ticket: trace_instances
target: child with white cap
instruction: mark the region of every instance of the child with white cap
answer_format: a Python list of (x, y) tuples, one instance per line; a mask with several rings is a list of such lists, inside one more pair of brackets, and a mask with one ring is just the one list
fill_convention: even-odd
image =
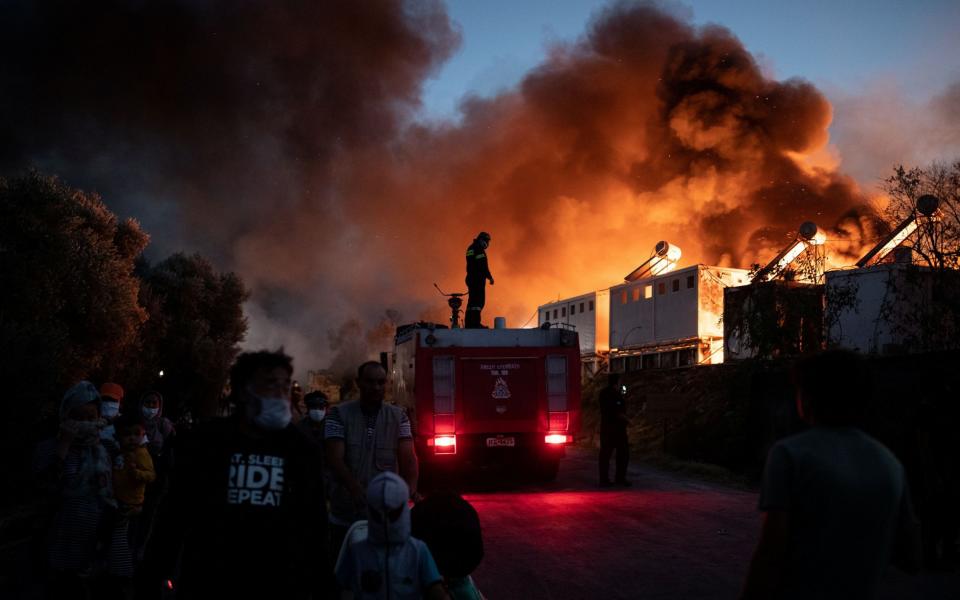
[(343, 589), (352, 591), (355, 599), (381, 599), (400, 600), (426, 598), (431, 599), (449, 599), (443, 586), (442, 579), (427, 545), (410, 534), (411, 527), (408, 486), (402, 478), (391, 472), (382, 472), (369, 482), (367, 490), (367, 504), (370, 520), (354, 522), (347, 534), (336, 564), (336, 577)]

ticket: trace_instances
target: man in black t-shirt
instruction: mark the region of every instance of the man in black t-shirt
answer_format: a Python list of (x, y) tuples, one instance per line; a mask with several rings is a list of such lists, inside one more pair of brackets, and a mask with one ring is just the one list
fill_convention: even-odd
[[(290, 399), (292, 359), (277, 351), (241, 354), (231, 371), (231, 397), (236, 407), (234, 416), (198, 426), (179, 442), (176, 454), (170, 497), (161, 510), (156, 558), (163, 579), (175, 581), (178, 598), (211, 598), (252, 597), (289, 598), (326, 598), (332, 581), (327, 554), (327, 524), (320, 449), (292, 426)], [(173, 569), (182, 549), (180, 575), (174, 578)]]

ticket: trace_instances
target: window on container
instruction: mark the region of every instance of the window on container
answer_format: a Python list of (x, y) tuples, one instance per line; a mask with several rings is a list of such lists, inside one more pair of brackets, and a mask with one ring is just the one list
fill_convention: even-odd
[(591, 300), (589, 302), (589, 309), (590, 311), (594, 311), (594, 302), (595, 301)]
[(452, 414), (454, 411), (455, 372), (454, 367), (454, 358), (449, 357), (433, 357), (433, 380), (434, 402), (434, 412), (442, 414)]
[(640, 291), (641, 291), (639, 287), (634, 287), (632, 290), (632, 299), (634, 302), (639, 301), (640, 297)]
[(693, 275), (689, 275), (686, 279), (686, 286), (689, 290), (690, 289), (694, 288), (694, 285), (695, 279)]
[(549, 321), (550, 315), (549, 309), (548, 311), (543, 312), (543, 320), (544, 322)]
[(628, 300), (627, 292), (628, 291), (624, 290), (621, 293), (621, 304), (626, 304)]
[[(584, 308), (585, 305), (582, 301), (579, 306), (579, 312), (582, 314), (584, 311), (585, 313)], [(592, 307), (591, 308), (592, 310)]]
[(566, 307), (562, 307), (564, 308), (561, 308), (561, 317), (566, 317)]
[(555, 309), (553, 311), (553, 318), (556, 319), (558, 318), (558, 311), (559, 310)]
[(644, 286), (644, 299), (648, 299), (652, 298), (653, 294), (653, 286), (651, 285), (648, 285)]
[(666, 286), (664, 282), (660, 282), (659, 284), (658, 282), (658, 294), (661, 295), (665, 294), (666, 290)]
[(576, 314), (576, 306), (575, 304), (571, 304), (570, 307), (570, 314), (572, 315)]
[(675, 292), (679, 291), (680, 287), (680, 283), (679, 279), (676, 279), (672, 280), (672, 291)]

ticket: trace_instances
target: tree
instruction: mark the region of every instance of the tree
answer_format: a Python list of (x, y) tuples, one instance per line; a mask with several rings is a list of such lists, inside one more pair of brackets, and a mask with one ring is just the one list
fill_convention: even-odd
[(930, 267), (955, 269), (960, 267), (960, 159), (951, 164), (935, 163), (925, 168), (897, 166), (891, 176), (884, 180), (883, 187), (890, 199), (883, 216), (890, 226), (894, 227), (915, 212), (917, 199), (927, 194), (937, 197), (940, 201), (939, 210), (932, 227), (922, 227), (904, 246), (911, 247), (919, 258)]
[[(15, 449), (28, 448), (29, 424), (37, 422), (42, 404), (55, 405), (66, 388), (80, 379), (116, 372), (132, 346), (146, 313), (138, 303), (139, 281), (134, 274), (134, 262), (149, 240), (135, 220), (121, 221), (105, 207), (98, 196), (70, 188), (55, 178), (31, 172), (12, 178), (0, 178), (0, 271), (3, 275), (3, 293), (0, 297), (0, 345), (4, 349), (0, 369), (4, 381), (7, 411), (0, 434)], [(8, 453), (4, 465), (14, 465)]]
[(892, 228), (916, 212), (918, 199), (925, 194), (939, 198), (939, 206), (933, 218), (921, 220), (915, 233), (901, 245), (911, 248), (917, 264), (901, 273), (890, 272), (878, 320), (887, 324), (905, 350), (948, 350), (960, 347), (960, 243), (960, 159), (950, 164), (936, 163), (924, 168), (897, 166), (892, 175), (885, 180), (883, 186), (890, 199), (883, 215)]
[(217, 273), (208, 260), (201, 256), (178, 253), (153, 266), (142, 260), (137, 271), (143, 279), (140, 300), (150, 317), (142, 329), (138, 350), (128, 367), (124, 380), (134, 389), (157, 388), (165, 395), (167, 410), (173, 413), (188, 411), (193, 415), (205, 417), (214, 415), (232, 363), (247, 330), (247, 323), (241, 306), (248, 296), (241, 280), (235, 273)]

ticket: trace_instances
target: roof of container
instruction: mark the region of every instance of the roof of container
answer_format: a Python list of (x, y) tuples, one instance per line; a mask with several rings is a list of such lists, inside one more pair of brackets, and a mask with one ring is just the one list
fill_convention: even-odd
[(655, 281), (668, 279), (689, 273), (694, 271), (705, 270), (739, 274), (748, 274), (749, 270), (729, 267), (719, 267), (700, 264), (696, 264), (683, 268), (674, 270), (654, 276), (638, 280), (625, 282), (610, 287), (611, 290), (627, 287), (634, 287), (646, 284)]
[(607, 290), (602, 290), (598, 291), (593, 291), (562, 299), (539, 305), (538, 309), (557, 306), (566, 305), (572, 302), (594, 299), (600, 294), (601, 294)]

